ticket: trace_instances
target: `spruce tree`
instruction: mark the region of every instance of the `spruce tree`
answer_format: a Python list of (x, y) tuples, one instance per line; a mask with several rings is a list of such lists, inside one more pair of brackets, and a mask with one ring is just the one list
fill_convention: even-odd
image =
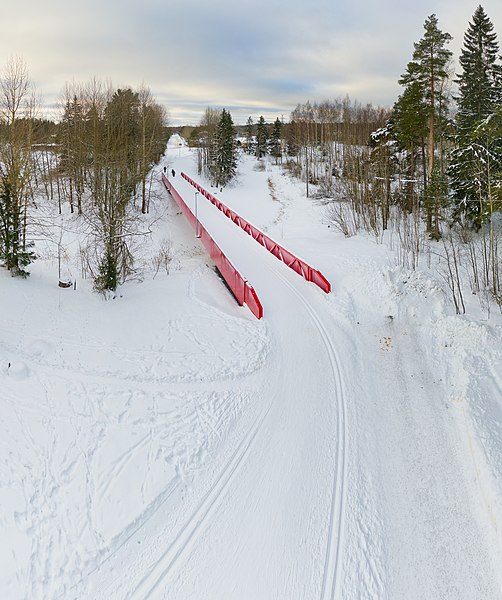
[(34, 245), (27, 241), (28, 216), (31, 194), (31, 174), (33, 166), (32, 147), (34, 122), (33, 105), (29, 99), (31, 87), (26, 67), (22, 59), (12, 57), (0, 77), (0, 249), (0, 258), (12, 275), (25, 277), (29, 274), (24, 268), (34, 260), (35, 256), (31, 249)]
[[(420, 84), (416, 81), (412, 81), (407, 86), (393, 107), (392, 120), (392, 133), (401, 148), (407, 150), (407, 173), (406, 198), (405, 207), (411, 213), (415, 203), (415, 187), (416, 159), (418, 150), (422, 150), (420, 155), (425, 156), (425, 141), (427, 134), (428, 109), (424, 101)], [(425, 165), (421, 165), (424, 170)]]
[(278, 159), (282, 156), (281, 141), (283, 124), (279, 118), (277, 117), (274, 123), (273, 128), (271, 134), (271, 152), (272, 156), (276, 159), (276, 164)]
[(266, 155), (267, 151), (267, 139), (268, 141), (267, 129), (264, 117), (261, 115), (256, 128), (256, 157), (259, 159)]
[(486, 135), (487, 129), (481, 125), (494, 114), (502, 101), (502, 78), (501, 67), (497, 60), (499, 48), (493, 25), (482, 7), (478, 5), (464, 37), (464, 44), (459, 61), (463, 70), (456, 80), (459, 86), (458, 111), (455, 121), (456, 129), (456, 148), (452, 153), (449, 173), (455, 206), (455, 215), (458, 219), (463, 214), (469, 223), (477, 228), (490, 219), (493, 203), (489, 192), (493, 185), (493, 175), (500, 171), (502, 163), (502, 146), (500, 137)]
[(251, 154), (251, 148), (253, 147), (254, 129), (254, 124), (253, 120), (251, 116), (249, 116), (249, 117), (246, 124), (246, 151)]
[(235, 136), (236, 132), (230, 112), (223, 109), (216, 130), (214, 147), (215, 149), (211, 169), (210, 169), (212, 181), (217, 187), (222, 187), (228, 184), (231, 179), (235, 176), (237, 163), (236, 156), (236, 149)]
[(31, 243), (23, 242), (23, 237), (22, 233), (23, 229), (21, 208), (15, 200), (15, 196), (12, 192), (12, 186), (7, 175), (3, 173), (0, 179), (0, 258), (13, 276), (27, 277), (29, 274), (24, 268), (36, 259), (35, 254), (31, 249), (33, 245)]

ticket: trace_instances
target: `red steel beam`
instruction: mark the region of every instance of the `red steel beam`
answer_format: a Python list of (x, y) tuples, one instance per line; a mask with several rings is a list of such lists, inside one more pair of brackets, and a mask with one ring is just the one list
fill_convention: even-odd
[[(258, 320), (263, 317), (263, 309), (260, 301), (254, 289), (246, 279), (241, 276), (241, 275), (224, 254), (212, 237), (199, 221), (197, 227), (197, 231), (203, 244), (211, 258), (218, 268), (241, 307), (244, 303)], [(195, 231), (196, 225), (196, 220), (195, 216), (171, 182), (162, 174), (162, 181), (164, 185), (176, 202)]]
[(325, 292), (330, 293), (331, 289), (331, 285), (321, 272), (315, 269), (286, 249), (227, 206), (182, 171), (181, 175), (187, 181), (204, 196), (226, 216), (264, 247), (272, 254), (309, 282), (312, 282)]

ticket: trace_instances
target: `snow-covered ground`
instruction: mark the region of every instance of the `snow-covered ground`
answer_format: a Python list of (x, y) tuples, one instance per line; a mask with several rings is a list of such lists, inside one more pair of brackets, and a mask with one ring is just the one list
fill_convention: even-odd
[[(298, 277), (199, 196), (198, 215), (233, 262), (255, 288), (265, 308), (261, 322), (234, 302), (181, 213), (158, 181), (164, 165), (177, 171), (173, 183), (191, 205), (195, 190), (178, 175), (183, 170), (199, 181), (191, 153), (172, 143), (154, 177), (153, 234), (140, 250), (143, 261), (141, 279), (123, 285), (115, 299), (103, 300), (81, 276), (71, 217), (65, 215), (64, 262), (77, 284), (75, 289), (58, 288), (57, 242), (37, 246), (41, 257), (31, 268), (31, 278), (19, 282), (0, 269), (0, 599), (164, 599), (175, 600), (434, 599), (502, 600), (502, 317), (494, 312), (486, 321), (471, 298), (468, 316), (456, 316), (433, 270), (410, 272), (398, 267), (391, 247), (362, 236), (346, 239), (327, 224), (322, 203), (304, 197), (304, 188), (269, 163), (262, 172), (251, 157), (241, 158), (238, 182), (218, 194), (225, 203), (324, 273), (334, 286), (330, 296)], [(173, 250), (168, 274), (162, 267), (155, 276), (151, 258), (166, 239)]]

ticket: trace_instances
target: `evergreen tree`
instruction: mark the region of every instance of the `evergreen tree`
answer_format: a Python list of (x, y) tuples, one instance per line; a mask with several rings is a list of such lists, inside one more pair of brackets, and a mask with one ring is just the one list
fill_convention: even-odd
[(216, 130), (214, 148), (214, 156), (210, 170), (213, 183), (218, 187), (222, 187), (228, 184), (231, 179), (235, 176), (237, 163), (236, 156), (236, 149), (235, 136), (236, 132), (230, 112), (223, 109)]
[(444, 88), (448, 78), (448, 66), (452, 53), (444, 46), (452, 39), (450, 34), (441, 32), (436, 15), (432, 14), (426, 21), (424, 25), (425, 33), (423, 37), (419, 42), (414, 44), (413, 60), (407, 66), (407, 70), (398, 83), (408, 86), (415, 82), (422, 95), (422, 99), (427, 111), (428, 151), (428, 176), (430, 177), (434, 167), (436, 146), (438, 141), (438, 134), (442, 129), (448, 104), (448, 98)]
[(431, 175), (424, 200), (424, 204), (428, 214), (431, 214), (431, 224), (429, 231), (431, 239), (437, 240), (441, 239), (440, 220), (441, 222), (441, 212), (448, 207), (448, 188), (446, 176), (441, 170), (437, 162)]
[(502, 163), (502, 150), (500, 137), (486, 135), (486, 128), (480, 125), (493, 114), (502, 102), (502, 70), (496, 59), (499, 48), (493, 26), (481, 5), (477, 7), (464, 37), (464, 46), (459, 60), (463, 70), (456, 81), (459, 85), (458, 110), (455, 121), (456, 129), (456, 147), (452, 154), (449, 172), (457, 219), (462, 213), (473, 226), (479, 227), (490, 218), (493, 205), (489, 196), (493, 174), (500, 170)]
[[(423, 37), (419, 42), (414, 44), (413, 60), (407, 65), (407, 69), (398, 82), (408, 88), (412, 87), (413, 94), (421, 94), (420, 110), (427, 117), (428, 157), (427, 173), (424, 171), (424, 194), (427, 195), (427, 182), (432, 176), (435, 166), (437, 146), (442, 152), (448, 105), (448, 97), (445, 88), (448, 78), (448, 67), (452, 53), (446, 48), (446, 44), (452, 39), (450, 34), (442, 32), (438, 27), (437, 17), (433, 14), (426, 19), (424, 26), (425, 32)], [(426, 206), (427, 228), (431, 233), (433, 228), (433, 215), (437, 210), (428, 202)], [(441, 172), (443, 172), (443, 164), (440, 164)], [(423, 154), (425, 160), (425, 150)]]
[(22, 232), (23, 228), (21, 208), (13, 196), (11, 184), (7, 175), (2, 173), (0, 181), (0, 258), (13, 276), (27, 277), (29, 274), (24, 268), (36, 259), (35, 255), (31, 249), (32, 244), (22, 242), (23, 237)]
[(253, 147), (254, 129), (254, 124), (253, 120), (251, 116), (249, 116), (249, 117), (246, 124), (246, 150), (249, 154), (251, 149)]
[(275, 158), (277, 163), (278, 158), (282, 157), (281, 141), (283, 124), (279, 118), (277, 117), (274, 123), (273, 128), (271, 134), (271, 155)]
[(375, 205), (379, 211), (381, 221), (382, 229), (387, 229), (390, 215), (390, 209), (392, 198), (392, 184), (394, 168), (395, 152), (395, 135), (393, 122), (389, 121), (385, 126), (375, 131), (370, 135), (369, 146), (371, 150), (369, 157), (369, 176), (372, 195)]
[(264, 117), (261, 115), (256, 128), (256, 157), (259, 159), (266, 155), (267, 151), (267, 139), (268, 141), (267, 129)]
[[(406, 209), (411, 212), (415, 203), (415, 186), (416, 160), (417, 150), (421, 149), (422, 157), (425, 157), (425, 141), (427, 134), (427, 124), (428, 110), (424, 100), (420, 84), (416, 81), (412, 81), (406, 87), (403, 93), (398, 99), (394, 106), (392, 118), (393, 122), (392, 132), (400, 147), (408, 150), (407, 161)], [(421, 166), (425, 169), (425, 165)]]
[(83, 107), (81, 102), (77, 95), (70, 96), (69, 88), (67, 87), (64, 113), (58, 128), (58, 134), (57, 139), (60, 151), (60, 162), (59, 169), (68, 176), (69, 192), (69, 200), (71, 212), (74, 213), (75, 201), (76, 196), (78, 213), (82, 215), (82, 197), (84, 190), (84, 181), (85, 177), (84, 170), (85, 143), (84, 134), (84, 128), (85, 124)]

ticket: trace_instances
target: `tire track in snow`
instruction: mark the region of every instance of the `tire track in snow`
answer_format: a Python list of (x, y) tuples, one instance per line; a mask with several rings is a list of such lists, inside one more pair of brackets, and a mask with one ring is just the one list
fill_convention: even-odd
[(137, 598), (148, 598), (152, 595), (176, 564), (208, 517), (219, 504), (229, 486), (243, 465), (264, 422), (271, 408), (271, 402), (265, 411), (256, 418), (253, 426), (241, 442), (218, 477), (190, 517), (176, 534), (174, 540), (152, 566), (148, 573), (141, 579), (134, 589), (125, 596), (125, 600), (131, 600)]
[(327, 331), (319, 315), (303, 295), (279, 270), (275, 269), (277, 275), (302, 303), (318, 331), (326, 348), (332, 371), (337, 402), (337, 450), (330, 511), (330, 520), (323, 577), (320, 600), (335, 600), (339, 595), (341, 572), (341, 566), (343, 558), (344, 526), (346, 479), (347, 434), (345, 393), (338, 355)]

